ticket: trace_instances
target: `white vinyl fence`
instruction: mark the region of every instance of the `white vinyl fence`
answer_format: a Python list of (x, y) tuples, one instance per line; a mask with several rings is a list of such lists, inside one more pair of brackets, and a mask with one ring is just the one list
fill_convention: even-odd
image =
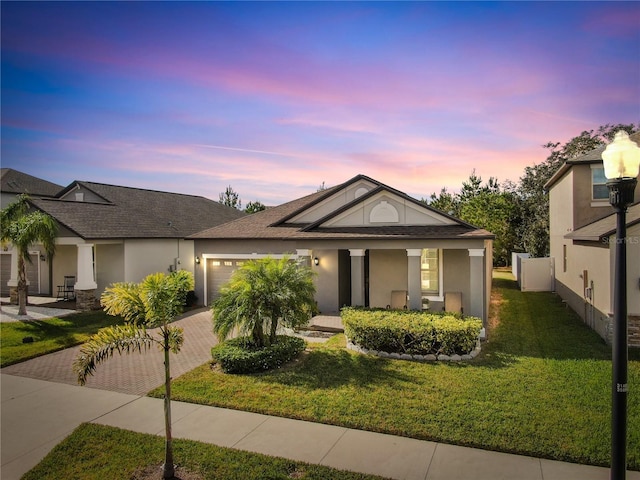
[(543, 258), (519, 258), (518, 279), (518, 284), (522, 292), (551, 291), (555, 291), (555, 265), (553, 257), (545, 257)]

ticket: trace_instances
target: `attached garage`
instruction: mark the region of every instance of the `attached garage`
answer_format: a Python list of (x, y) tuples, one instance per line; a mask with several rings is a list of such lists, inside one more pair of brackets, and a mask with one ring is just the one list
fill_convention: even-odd
[[(236, 270), (249, 260), (268, 257), (275, 258), (283, 258), (285, 254), (262, 254), (254, 253), (248, 254), (238, 253), (236, 254), (203, 254), (204, 262), (205, 296), (203, 304), (208, 306), (220, 296), (220, 289), (225, 283), (229, 281), (234, 271)], [(286, 254), (292, 260), (296, 260), (299, 258), (294, 254)]]
[[(29, 282), (29, 294), (36, 295), (42, 293), (40, 287), (40, 265), (39, 252), (35, 251), (31, 253), (32, 263), (26, 262), (26, 267), (27, 279)], [(0, 278), (2, 279), (0, 282), (0, 295), (7, 298), (10, 294), (10, 288), (7, 283), (11, 276), (11, 252), (6, 252), (2, 251), (0, 257)]]
[(212, 258), (210, 259), (206, 259), (207, 285), (207, 304), (210, 304), (218, 298), (220, 289), (225, 283), (229, 281), (233, 272), (247, 260), (240, 259), (230, 259)]

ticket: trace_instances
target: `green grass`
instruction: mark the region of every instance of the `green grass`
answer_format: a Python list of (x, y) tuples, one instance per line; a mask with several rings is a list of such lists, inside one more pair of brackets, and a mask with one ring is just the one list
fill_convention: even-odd
[[(114, 479), (129, 479), (146, 468), (158, 468), (157, 478), (161, 478), (159, 469), (164, 459), (164, 439), (158, 436), (136, 433), (111, 427), (92, 424), (83, 424), (61, 443), (54, 448), (45, 459), (24, 476), (22, 480), (69, 479), (79, 480)], [(252, 479), (272, 480), (296, 478), (311, 480), (374, 480), (380, 477), (342, 471), (320, 466), (215, 446), (194, 441), (174, 440), (174, 458), (178, 465), (205, 480), (241, 480)]]
[[(337, 337), (327, 344), (315, 346), (293, 365), (276, 371), (249, 375), (225, 375), (204, 365), (174, 380), (171, 393), (175, 400), (225, 407), (480, 448), (595, 465), (608, 465), (610, 456), (610, 397), (611, 373), (610, 348), (551, 293), (521, 293), (507, 275), (498, 273), (494, 281), (494, 297), (489, 339), (483, 346), (483, 352), (475, 361), (464, 363), (418, 363), (365, 356), (344, 349), (344, 336)], [(631, 387), (628, 400), (628, 464), (631, 469), (640, 470), (640, 391)], [(629, 385), (640, 383), (640, 351), (630, 355)], [(151, 394), (160, 397), (161, 389)]]
[[(3, 367), (42, 355), (83, 343), (101, 328), (111, 325), (122, 324), (122, 318), (108, 315), (102, 311), (77, 313), (60, 318), (54, 318), (38, 321), (24, 321), (0, 323), (0, 366)], [(35, 340), (31, 343), (22, 343), (24, 337), (31, 337)]]

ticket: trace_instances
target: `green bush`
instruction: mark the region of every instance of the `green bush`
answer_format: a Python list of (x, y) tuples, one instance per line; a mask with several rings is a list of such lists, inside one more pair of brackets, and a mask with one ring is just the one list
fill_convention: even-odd
[(467, 354), (475, 347), (483, 322), (477, 317), (463, 317), (457, 314), (410, 311), (369, 310), (356, 308), (343, 308), (341, 313), (346, 335), (352, 342), (366, 349), (394, 353), (404, 353), (416, 355), (439, 354)]
[(302, 338), (279, 335), (274, 343), (269, 346), (257, 348), (249, 337), (241, 337), (228, 340), (212, 348), (211, 352), (213, 359), (213, 363), (217, 363), (225, 373), (253, 373), (277, 368), (299, 355), (305, 349), (306, 343)]

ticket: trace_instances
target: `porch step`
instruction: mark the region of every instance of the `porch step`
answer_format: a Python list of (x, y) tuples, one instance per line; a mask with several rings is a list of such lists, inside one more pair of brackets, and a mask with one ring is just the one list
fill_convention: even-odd
[(333, 334), (340, 333), (344, 333), (344, 328), (328, 326), (324, 325), (311, 325), (299, 330), (301, 331), (324, 332)]

